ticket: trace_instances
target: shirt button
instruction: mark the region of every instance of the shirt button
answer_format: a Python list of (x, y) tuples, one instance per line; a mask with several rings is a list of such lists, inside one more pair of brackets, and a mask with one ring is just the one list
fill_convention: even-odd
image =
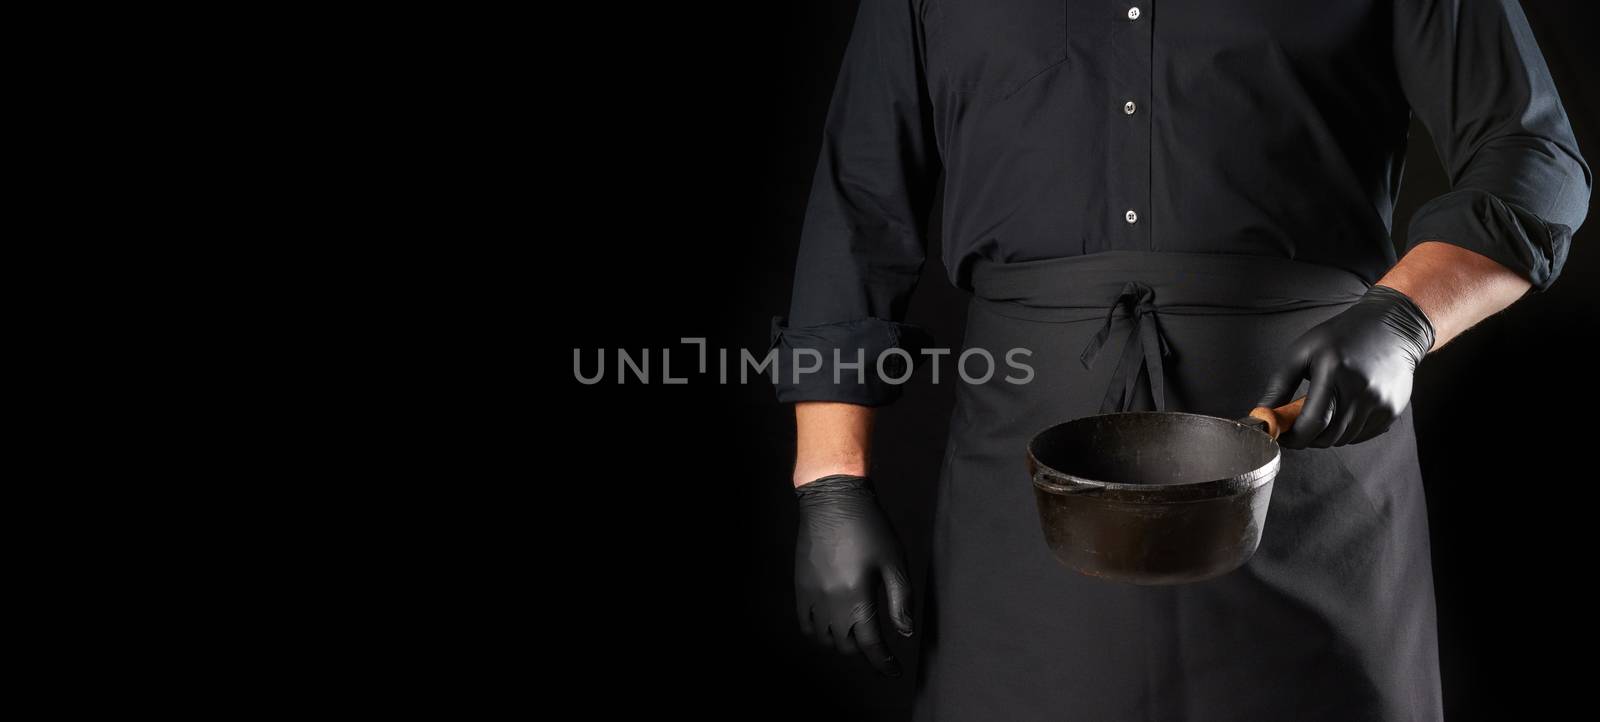
[(1137, 7), (1131, 7), (1127, 12), (1127, 16), (1130, 21), (1136, 20), (1140, 17), (1141, 13), (1140, 9)]
[(1131, 115), (1136, 112), (1136, 104), (1132, 101), (1126, 101), (1123, 107), (1124, 114)]
[(1125, 219), (1128, 224), (1133, 224), (1137, 222), (1138, 218), (1137, 213), (1133, 210), (1128, 210), (1125, 214)]

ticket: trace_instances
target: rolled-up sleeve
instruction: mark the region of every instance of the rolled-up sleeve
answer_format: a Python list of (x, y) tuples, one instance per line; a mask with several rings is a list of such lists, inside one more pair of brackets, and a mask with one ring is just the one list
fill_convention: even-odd
[(921, 0), (861, 0), (824, 126), (823, 140), (803, 224), (789, 316), (773, 319), (773, 346), (778, 352), (778, 396), (781, 401), (836, 401), (875, 406), (892, 402), (929, 339), (925, 330), (902, 323), (924, 261), (928, 218), (941, 169), (925, 80)]
[(1559, 274), (1574, 232), (1585, 216), (1593, 178), (1580, 154), (1566, 114), (1525, 16), (1516, 0), (1395, 0), (1394, 51), (1401, 85), (1415, 113), (1428, 129), (1451, 182), (1451, 191), (1428, 202), (1416, 212), (1407, 232), (1407, 249), (1428, 240), (1449, 243), (1479, 253), (1526, 276), (1538, 291), (1547, 288)]

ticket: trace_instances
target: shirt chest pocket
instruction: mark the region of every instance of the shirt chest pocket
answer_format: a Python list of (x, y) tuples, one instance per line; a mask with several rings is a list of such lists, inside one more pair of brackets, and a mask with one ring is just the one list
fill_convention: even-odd
[(1041, 74), (1067, 60), (1066, 0), (932, 0), (928, 14), (927, 43), (928, 66), (935, 82), (955, 92), (997, 99), (1008, 97)]

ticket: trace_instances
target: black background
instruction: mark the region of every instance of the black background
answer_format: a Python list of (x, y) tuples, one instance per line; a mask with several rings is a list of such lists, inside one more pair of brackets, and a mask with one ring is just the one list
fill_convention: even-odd
[[(542, 488), (535, 531), (538, 579), (555, 607), (538, 626), (569, 674), (618, 680), (618, 695), (597, 705), (686, 711), (704, 718), (906, 719), (915, 677), (878, 679), (861, 663), (813, 650), (797, 633), (791, 607), (793, 418), (765, 383), (718, 385), (715, 375), (694, 374), (695, 350), (678, 339), (704, 336), (712, 347), (765, 352), (770, 316), (786, 312), (799, 227), (833, 78), (853, 18), (854, 1), (798, 3), (700, 3), (630, 8), (608, 17), (564, 17), (548, 27), (602, 27), (605, 39), (544, 66), (535, 92), (563, 99), (535, 173), (555, 181), (557, 203), (533, 222), (554, 237), (538, 242), (539, 328), (557, 331), (555, 388), (539, 448), (582, 472), (576, 480)], [(1544, 651), (1586, 632), (1594, 605), (1586, 589), (1593, 522), (1573, 493), (1595, 481), (1586, 464), (1594, 438), (1591, 347), (1600, 329), (1600, 223), (1592, 212), (1556, 285), (1480, 325), (1423, 364), (1413, 399), (1432, 527), (1446, 713), (1451, 720), (1564, 718), (1573, 701), (1590, 697), (1587, 662)], [(953, 386), (928, 386), (924, 368), (900, 402), (880, 412), (874, 474), (919, 579), (926, 564), (931, 500)], [(1600, 87), (1591, 77), (1594, 18), (1583, 2), (1534, 2), (1524, 3), (1586, 155), (1600, 162)], [(942, 345), (959, 348), (962, 294), (949, 286), (933, 248), (910, 318), (933, 329)], [(616, 349), (651, 350), (652, 385), (580, 384), (572, 376), (573, 352), (580, 349), (590, 370), (601, 347), (614, 366)], [(1421, 126), (1415, 128), (1395, 227), (1402, 229), (1418, 205), (1447, 186)], [(686, 385), (661, 385), (659, 363), (664, 348), (672, 348), (673, 374), (690, 378)], [(901, 658), (915, 661), (915, 643), (902, 643)]]

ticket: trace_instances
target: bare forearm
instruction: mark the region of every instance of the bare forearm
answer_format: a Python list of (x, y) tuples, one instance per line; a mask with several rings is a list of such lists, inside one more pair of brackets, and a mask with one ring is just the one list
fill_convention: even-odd
[(1477, 323), (1509, 306), (1525, 294), (1531, 286), (1528, 280), (1510, 269), (1484, 256), (1450, 244), (1429, 241), (1419, 244), (1406, 254), (1378, 283), (1401, 292), (1411, 299), (1429, 319), (1435, 330), (1435, 350)]
[(821, 477), (836, 474), (866, 475), (869, 464), (870, 440), (873, 410), (869, 407), (852, 404), (827, 402), (800, 402), (795, 404), (797, 436), (796, 457), (793, 482), (797, 487)]

